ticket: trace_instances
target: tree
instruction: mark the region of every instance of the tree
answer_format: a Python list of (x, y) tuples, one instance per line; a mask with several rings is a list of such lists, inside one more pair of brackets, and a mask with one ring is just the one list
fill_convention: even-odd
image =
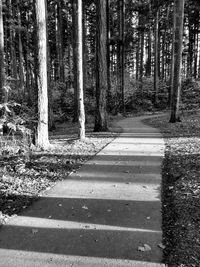
[(106, 112), (107, 104), (107, 100), (106, 102), (107, 96), (108, 85), (107, 74), (108, 74), (107, 67), (107, 13), (106, 15), (107, 7), (107, 1), (103, 0), (96, 0), (97, 18), (97, 34), (96, 43), (97, 47), (96, 56), (96, 108), (95, 125), (94, 130), (97, 131), (105, 131), (108, 129), (107, 122), (107, 110)]
[(46, 1), (44, 0), (36, 0), (35, 5), (36, 14), (37, 32), (38, 57), (38, 113), (38, 117), (37, 140), (37, 146), (42, 149), (46, 149), (49, 145), (48, 132), (48, 101), (47, 86), (48, 82), (47, 73), (47, 43), (46, 20)]
[(19, 88), (21, 91), (22, 92), (24, 93), (24, 73), (23, 60), (24, 62), (23, 53), (22, 41), (21, 34), (21, 19), (20, 8), (20, 4), (19, 0), (17, 0), (17, 11), (18, 27), (18, 40), (19, 52), (18, 50), (19, 56), (19, 77), (20, 81)]
[(174, 61), (173, 82), (173, 88), (171, 106), (171, 115), (170, 122), (173, 123), (180, 121), (179, 110), (180, 95), (181, 85), (181, 79), (182, 59), (182, 50), (183, 30), (184, 12), (184, 8), (185, 0), (175, 0), (174, 3), (175, 21), (174, 30), (175, 34), (174, 45)]
[(78, 24), (77, 31), (77, 64), (77, 80), (78, 100), (78, 111), (79, 131), (79, 137), (81, 140), (85, 139), (85, 116), (84, 101), (83, 82), (83, 33), (82, 14), (83, 16), (82, 7), (82, 0), (78, 0), (77, 11), (77, 26)]
[(77, 11), (77, 0), (72, 0), (72, 22), (73, 26), (72, 30), (73, 42), (73, 79), (74, 97), (74, 106), (73, 111), (74, 109), (73, 118), (73, 122), (77, 122), (78, 120), (78, 97), (77, 80), (77, 44), (76, 39), (77, 41), (77, 16), (78, 18)]
[(3, 22), (2, 5), (2, 0), (0, 0), (0, 102), (3, 102), (4, 100), (4, 88), (5, 78), (4, 61), (4, 35)]
[(157, 100), (158, 96), (158, 71), (159, 67), (158, 56), (158, 39), (159, 23), (159, 10), (156, 11), (155, 26), (155, 36), (154, 40), (155, 38), (154, 49), (154, 105), (156, 106), (158, 99)]

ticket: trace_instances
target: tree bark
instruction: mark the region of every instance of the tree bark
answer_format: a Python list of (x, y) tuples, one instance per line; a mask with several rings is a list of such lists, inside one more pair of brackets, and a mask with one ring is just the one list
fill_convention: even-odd
[(2, 0), (0, 0), (0, 103), (4, 102), (5, 98), (4, 92), (5, 78), (4, 60), (4, 35), (3, 22), (2, 5)]
[(152, 56), (152, 40), (151, 33), (151, 29), (149, 29), (148, 34), (148, 55), (146, 67), (146, 76), (149, 77), (151, 76), (151, 72)]
[(77, 16), (78, 14), (77, 21), (78, 19), (77, 24), (78, 28), (77, 33), (77, 79), (78, 99), (78, 117), (79, 127), (79, 131), (78, 135), (80, 140), (84, 140), (85, 138), (85, 114), (84, 103), (84, 99), (83, 80), (84, 82), (83, 73), (83, 17), (82, 0), (78, 0), (77, 11)]
[(13, 22), (13, 17), (12, 0), (9, 0), (9, 16), (10, 22), (11, 20), (9, 27), (10, 25), (10, 49), (11, 53), (10, 58), (11, 74), (12, 78), (14, 78), (15, 82), (14, 80), (15, 85), (15, 89), (19, 91), (18, 84), (17, 70), (17, 66), (16, 53), (14, 44), (15, 38), (15, 32)]
[(173, 84), (173, 90), (171, 108), (171, 113), (170, 122), (173, 123), (178, 122), (180, 121), (179, 108), (180, 97), (181, 83), (181, 78), (182, 58), (182, 51), (183, 31), (184, 12), (184, 8), (185, 0), (175, 0), (174, 2), (175, 22), (175, 26), (174, 30), (175, 32), (174, 53), (174, 63)]
[(18, 25), (19, 29), (18, 30), (18, 37), (19, 53), (19, 78), (20, 82), (19, 87), (20, 91), (24, 94), (24, 68), (23, 61), (24, 63), (23, 49), (21, 35), (21, 20), (20, 9), (19, 4), (20, 6), (19, 0), (17, 0), (17, 9)]
[(159, 77), (158, 72), (158, 29), (159, 13), (158, 9), (156, 13), (155, 24), (155, 35), (154, 42), (155, 40), (154, 47), (154, 103), (155, 107), (157, 105), (158, 89), (158, 75)]
[(62, 0), (58, 0), (57, 3), (57, 30), (56, 28), (57, 34), (57, 53), (58, 65), (58, 69), (59, 81), (64, 83), (65, 79), (64, 72), (64, 57), (63, 40), (63, 18), (62, 16), (63, 2)]
[(73, 122), (77, 122), (78, 120), (78, 98), (77, 81), (77, 63), (76, 65), (77, 59), (77, 44), (76, 40), (77, 32), (77, 12), (77, 0), (72, 0), (72, 21), (73, 29), (72, 33), (73, 37), (73, 78), (74, 96), (74, 107)]
[(104, 0), (96, 0), (97, 14), (97, 41), (96, 43), (97, 47), (96, 56), (96, 108), (95, 125), (94, 130), (99, 132), (102, 131), (106, 131), (108, 130), (107, 119), (107, 114), (106, 110), (107, 106), (107, 100), (106, 102), (107, 96), (108, 83), (107, 78), (107, 20), (106, 11), (107, 7), (106, 6), (107, 2)]
[(47, 49), (46, 14), (46, 1), (44, 0), (36, 0), (35, 4), (36, 10), (37, 33), (38, 49), (38, 122), (37, 137), (37, 141), (36, 143), (39, 148), (44, 149), (48, 148), (49, 146), (48, 131), (48, 98), (47, 87), (48, 83), (47, 72)]

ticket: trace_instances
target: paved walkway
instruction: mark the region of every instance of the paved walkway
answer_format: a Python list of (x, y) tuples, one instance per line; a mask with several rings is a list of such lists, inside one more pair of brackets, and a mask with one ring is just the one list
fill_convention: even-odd
[[(40, 200), (36, 202), (23, 214), (9, 221), (0, 231), (0, 267), (53, 267), (100, 267), (104, 266), (113, 267), (139, 266), (152, 267), (162, 266), (162, 250), (157, 246), (162, 242), (160, 189), (161, 179), (161, 165), (164, 149), (164, 142), (158, 130), (144, 125), (139, 118), (128, 118), (118, 123), (117, 127), (123, 131), (120, 136), (105, 148), (96, 156), (85, 164), (79, 171), (59, 183)], [(142, 248), (146, 244), (150, 251), (138, 251), (138, 247)]]

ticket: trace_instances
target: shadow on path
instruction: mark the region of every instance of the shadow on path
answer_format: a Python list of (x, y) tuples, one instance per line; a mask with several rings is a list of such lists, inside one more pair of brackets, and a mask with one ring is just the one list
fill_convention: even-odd
[[(19, 216), (12, 219), (0, 230), (0, 256), (2, 260), (0, 266), (13, 267), (19, 261), (20, 266), (113, 266), (161, 266), (162, 252), (158, 246), (162, 241), (160, 188), (161, 180), (162, 144), (159, 134), (155, 131), (148, 127), (151, 136), (136, 138), (131, 134), (127, 136), (122, 135), (104, 149), (95, 157), (84, 165), (78, 172), (71, 175), (58, 184)], [(132, 125), (132, 132), (138, 132), (134, 127), (134, 119), (125, 119), (122, 124), (123, 129), (126, 125)], [(138, 247), (148, 244), (152, 250), (144, 252), (138, 251)], [(141, 129), (145, 126), (137, 119), (136, 126)]]

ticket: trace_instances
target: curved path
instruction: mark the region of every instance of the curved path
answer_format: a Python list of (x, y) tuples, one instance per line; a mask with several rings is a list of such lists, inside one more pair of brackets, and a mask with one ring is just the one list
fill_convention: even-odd
[(113, 141), (91, 160), (86, 163), (78, 172), (73, 174), (63, 181), (59, 183), (40, 200), (32, 205), (24, 214), (10, 220), (7, 225), (3, 226), (0, 231), (0, 267), (38, 267), (42, 266), (77, 267), (95, 267), (99, 266), (138, 267), (143, 266), (147, 267), (162, 266), (162, 250), (157, 246), (162, 242), (160, 189), (161, 181), (161, 165), (164, 152), (164, 142), (158, 130), (145, 125), (141, 121), (144, 117), (126, 119), (117, 123), (116, 127), (122, 129), (120, 136)]

